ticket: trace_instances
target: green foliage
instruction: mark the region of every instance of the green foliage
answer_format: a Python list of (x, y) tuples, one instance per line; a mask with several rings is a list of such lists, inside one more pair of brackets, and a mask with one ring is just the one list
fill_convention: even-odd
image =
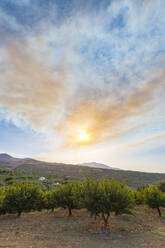
[(0, 170), (0, 186), (6, 185), (4, 186), (15, 185), (20, 184), (25, 182), (26, 181), (40, 184), (40, 182), (38, 180), (38, 176), (33, 175), (24, 173), (22, 172), (5, 171), (4, 169), (4, 171)]
[(45, 208), (50, 210), (50, 208), (53, 212), (54, 208), (58, 207), (57, 206), (56, 191), (54, 190), (50, 190), (52, 191), (46, 191), (44, 192), (45, 204)]
[(42, 188), (45, 190), (49, 190), (47, 191), (51, 190), (51, 184), (48, 180), (44, 180), (42, 183)]
[(11, 213), (18, 213), (19, 217), (23, 211), (40, 210), (43, 208), (44, 204), (44, 200), (43, 193), (38, 185), (37, 185), (30, 183), (24, 183), (22, 184), (9, 186), (6, 192), (6, 197), (5, 195), (3, 207), (5, 208), (6, 212)]
[(143, 191), (139, 192), (141, 191), (134, 191), (133, 194), (134, 192), (134, 197), (136, 204), (136, 205), (140, 205), (144, 203), (144, 195)]
[(143, 191), (151, 185), (148, 184), (146, 184), (137, 188), (137, 191), (141, 192), (145, 192)]
[(5, 180), (7, 182), (12, 180), (14, 179), (10, 176), (11, 177), (6, 177)]
[(5, 187), (1, 187), (0, 190), (0, 214), (5, 214), (6, 212), (6, 210), (4, 206), (4, 201), (6, 196), (6, 192)]
[(81, 192), (82, 192), (81, 196), (81, 200), (83, 207), (87, 209), (91, 214), (91, 216), (98, 217), (100, 213), (100, 203), (101, 195), (102, 193), (100, 188), (99, 185), (100, 184), (98, 180), (94, 179), (90, 179), (87, 177), (85, 181), (82, 184), (82, 188)]
[(148, 189), (149, 185), (147, 184), (148, 185), (144, 185), (140, 187), (139, 186), (135, 192), (134, 190), (134, 195), (135, 201), (137, 205), (140, 205), (145, 203), (145, 191)]
[[(61, 185), (48, 188), (45, 192), (45, 186), (39, 182), (35, 183), (29, 182), (9, 184), (13, 179), (11, 173), (5, 180), (8, 184), (0, 188), (0, 214), (11, 213), (18, 213), (19, 216), (24, 211), (42, 210), (44, 208), (54, 210), (54, 208), (61, 207), (68, 210), (69, 216), (73, 215), (71, 210), (75, 209), (86, 208), (95, 218), (99, 216), (103, 219), (105, 228), (107, 226), (110, 215), (113, 211), (117, 215), (125, 213), (130, 214), (135, 204), (146, 204), (149, 208), (157, 209), (160, 216), (161, 216), (160, 207), (165, 207), (165, 193), (163, 192), (164, 186), (164, 181), (157, 186), (146, 185), (137, 189), (136, 191), (132, 191), (126, 187), (125, 183), (120, 183), (114, 180), (109, 181), (107, 177), (102, 181), (94, 179), (86, 178), (82, 183), (78, 182), (74, 183), (69, 182)], [(53, 182), (55, 178), (49, 178)], [(25, 176), (21, 173), (21, 177)]]
[(78, 200), (77, 202), (75, 195), (77, 191), (77, 183), (66, 183), (68, 184), (64, 184), (57, 187), (54, 193), (54, 197), (56, 198), (56, 202), (58, 207), (67, 208), (68, 210), (69, 216), (73, 215), (72, 214), (72, 209), (76, 209), (79, 208), (78, 204)]
[(110, 181), (107, 178), (103, 180), (105, 181), (99, 182), (98, 180), (86, 178), (86, 179), (83, 184), (83, 189), (84, 195), (83, 197), (84, 207), (88, 209), (90, 212), (92, 216), (101, 216), (104, 221), (104, 225), (106, 228), (110, 214), (110, 213), (114, 212), (117, 215), (125, 213), (130, 214), (133, 207), (135, 203), (134, 200), (133, 194), (131, 190), (125, 187), (125, 185), (114, 180)]
[(149, 186), (145, 189), (144, 193), (145, 199), (145, 204), (149, 207), (153, 209), (157, 209), (160, 217), (161, 215), (160, 207), (165, 207), (165, 193), (164, 193), (156, 186)]
[(163, 181), (158, 184), (158, 188), (163, 192), (165, 193), (165, 181)]

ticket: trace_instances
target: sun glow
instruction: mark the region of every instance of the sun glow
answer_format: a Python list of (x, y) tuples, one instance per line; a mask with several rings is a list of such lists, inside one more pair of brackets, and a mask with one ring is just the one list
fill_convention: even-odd
[(87, 142), (88, 141), (90, 137), (88, 133), (84, 131), (80, 133), (79, 133), (77, 137), (77, 140), (80, 142)]

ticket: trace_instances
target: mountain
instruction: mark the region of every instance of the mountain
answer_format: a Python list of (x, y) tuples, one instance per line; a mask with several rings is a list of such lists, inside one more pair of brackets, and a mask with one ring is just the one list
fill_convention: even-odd
[(76, 164), (80, 166), (85, 166), (93, 168), (97, 168), (108, 169), (117, 170), (121, 170), (118, 168), (111, 167), (109, 166), (101, 163), (91, 162), (85, 162), (87, 163)]
[(0, 162), (7, 163), (22, 162), (40, 162), (36, 160), (31, 158), (17, 158), (13, 157), (8, 154), (4, 153), (1, 153), (0, 156)]
[[(21, 163), (42, 163), (40, 162), (44, 163), (51, 164), (47, 162), (37, 160), (30, 158), (15, 158), (11, 156), (10, 155), (5, 153), (1, 153), (0, 156), (0, 162), (7, 163), (16, 163), (14, 162)], [(121, 170), (118, 168), (116, 168), (108, 166), (104, 164), (93, 162), (87, 162), (85, 163), (77, 164), (74, 166), (84, 166), (94, 168), (110, 169), (117, 170)], [(50, 163), (52, 164), (57, 164), (55, 163)]]
[(17, 160), (17, 159), (5, 153), (1, 153), (0, 156), (0, 162), (9, 163)]
[[(95, 178), (103, 181), (106, 175), (109, 179), (115, 179), (119, 181), (125, 180), (128, 186), (133, 187), (131, 188), (136, 188), (145, 184), (154, 184), (160, 181), (165, 181), (165, 174), (161, 173), (148, 173), (144, 172), (132, 171), (121, 170), (104, 165), (95, 163), (85, 163), (85, 165), (78, 165), (59, 163), (50, 163), (36, 160), (29, 158), (22, 159), (13, 157), (7, 154), (2, 153), (4, 154), (0, 154), (0, 170), (7, 170), (17, 172), (22, 172), (39, 176), (50, 177), (54, 177), (59, 179), (75, 181), (79, 180), (82, 181), (87, 175), (91, 178)], [(102, 166), (102, 168), (99, 167)]]

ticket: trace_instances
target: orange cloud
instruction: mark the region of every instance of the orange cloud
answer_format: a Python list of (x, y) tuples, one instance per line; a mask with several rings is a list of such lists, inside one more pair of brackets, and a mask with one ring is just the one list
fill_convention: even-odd
[[(146, 83), (144, 86), (134, 92), (130, 93), (130, 95), (119, 101), (111, 103), (111, 95), (104, 93), (99, 95), (103, 95), (99, 98), (91, 97), (91, 99), (86, 99), (72, 110), (68, 111), (63, 122), (60, 126), (59, 129), (60, 132), (65, 134), (68, 138), (67, 145), (74, 146), (95, 144), (120, 135), (125, 131), (125, 127), (122, 126), (123, 122), (124, 121), (133, 116), (140, 115), (143, 107), (147, 105), (153, 99), (157, 89), (161, 86), (163, 81), (163, 77), (161, 75), (157, 80)], [(82, 142), (81, 144), (77, 143), (75, 137), (81, 132), (86, 132), (89, 136), (88, 142)], [(147, 110), (150, 107), (148, 105)]]
[(0, 97), (0, 104), (7, 108), (8, 110), (17, 114), (20, 116), (25, 118), (37, 129), (43, 128), (48, 125), (51, 118), (57, 107), (63, 103), (67, 88), (67, 78), (66, 80), (64, 65), (60, 65), (55, 72), (49, 67), (47, 65), (46, 57), (44, 63), (35, 57), (29, 47), (26, 47), (27, 44), (21, 44), (13, 40), (7, 45), (7, 59), (8, 65), (6, 70), (0, 77), (0, 88), (1, 92)]
[[(45, 130), (57, 131), (66, 138), (65, 146), (74, 147), (84, 145), (92, 145), (120, 135), (127, 130), (123, 125), (124, 121), (131, 117), (140, 115), (144, 108), (150, 109), (148, 105), (156, 96), (157, 89), (162, 87), (164, 78), (164, 74), (157, 75), (156, 79), (148, 82), (138, 88), (133, 90), (128, 95), (129, 87), (126, 95), (121, 95), (119, 86), (116, 86), (115, 92), (111, 92), (108, 85), (101, 88), (97, 88), (77, 86), (74, 96), (70, 94), (72, 87), (76, 82), (69, 82), (68, 77), (68, 72), (65, 68), (65, 60), (53, 71), (48, 65), (49, 61), (45, 58), (44, 62), (38, 57), (34, 56), (27, 42), (23, 44), (12, 39), (7, 45), (6, 49), (7, 53), (7, 68), (4, 73), (0, 75), (0, 104), (12, 112), (28, 120), (35, 129), (41, 131)], [(78, 139), (85, 133), (88, 139)], [(100, 81), (100, 85), (104, 84)]]

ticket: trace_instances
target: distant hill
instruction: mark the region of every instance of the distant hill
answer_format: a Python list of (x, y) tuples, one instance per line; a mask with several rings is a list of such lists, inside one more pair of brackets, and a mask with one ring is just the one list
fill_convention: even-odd
[(80, 166), (85, 166), (93, 168), (98, 168), (107, 169), (120, 170), (119, 168), (110, 167), (110, 166), (100, 163), (92, 162), (85, 162), (87, 163), (76, 164)]
[[(108, 176), (109, 179), (115, 179), (119, 181), (126, 180), (127, 185), (133, 188), (147, 184), (152, 184), (162, 180), (165, 181), (165, 174), (161, 173), (147, 173), (135, 171), (118, 170), (112, 168), (110, 169), (103, 165), (107, 168), (100, 168), (92, 166), (92, 167), (82, 165), (78, 165), (59, 163), (50, 163), (36, 160), (29, 158), (21, 159), (15, 158), (7, 154), (0, 154), (0, 170), (8, 170), (18, 172), (24, 172), (30, 174), (41, 176), (54, 176), (60, 178), (65, 178), (68, 180), (74, 180), (72, 181), (80, 180), (80, 181), (84, 179), (87, 174), (90, 178), (95, 178), (101, 180)], [(95, 162), (94, 165), (98, 165)]]
[(36, 160), (35, 159), (29, 158), (17, 158), (13, 157), (10, 155), (6, 153), (1, 153), (0, 156), (0, 162), (8, 163), (23, 162), (41, 162)]
[[(9, 163), (13, 163), (11, 164), (15, 165), (15, 163), (36, 163), (34, 164), (38, 163), (51, 164), (47, 162), (37, 160), (30, 158), (15, 158), (11, 156), (10, 155), (5, 153), (1, 153), (0, 156), (0, 162)], [(109, 166), (104, 164), (93, 162), (85, 162), (87, 163), (77, 164), (74, 166), (82, 166), (94, 168), (110, 169), (117, 170), (121, 170), (118, 168), (111, 167)], [(52, 164), (58, 164), (56, 163), (50, 163)]]
[(11, 162), (16, 160), (16, 159), (9, 155), (5, 153), (1, 153), (0, 156), (0, 162), (10, 163)]

